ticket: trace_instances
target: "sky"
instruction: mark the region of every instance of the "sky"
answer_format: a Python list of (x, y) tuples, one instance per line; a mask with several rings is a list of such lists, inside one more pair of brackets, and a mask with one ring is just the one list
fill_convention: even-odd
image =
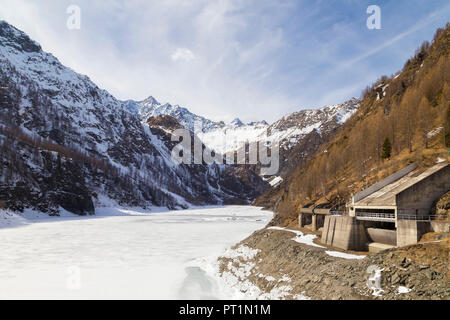
[[(374, 0), (370, 1), (360, 0), (182, 0), (111, 0), (107, 1), (69, 0), (0, 0), (0, 18), (20, 29), (42, 45), (44, 50), (53, 54), (65, 65), (80, 73), (88, 75), (97, 85), (122, 100), (142, 100), (151, 95), (163, 103), (168, 102), (186, 107), (193, 112), (211, 119), (229, 121), (237, 117), (245, 121), (265, 120), (272, 122), (291, 112), (343, 102), (353, 97), (359, 97), (363, 89), (384, 75), (391, 75), (399, 71), (423, 41), (432, 39), (437, 28), (442, 27), (450, 20), (450, 2), (446, 0)], [(366, 10), (372, 4), (381, 8), (381, 29), (369, 29), (366, 22), (370, 15)], [(66, 22), (73, 14), (67, 11), (72, 4), (80, 8), (80, 29), (69, 29)]]

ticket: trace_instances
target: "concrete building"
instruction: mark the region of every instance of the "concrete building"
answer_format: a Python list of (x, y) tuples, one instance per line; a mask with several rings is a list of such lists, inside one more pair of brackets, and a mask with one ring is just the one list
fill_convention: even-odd
[(444, 232), (449, 231), (449, 223), (448, 218), (430, 215), (430, 211), (435, 201), (450, 190), (450, 165), (446, 163), (441, 163), (427, 169), (418, 169), (417, 165), (413, 164), (397, 172), (378, 183), (352, 197), (347, 216), (326, 216), (321, 239), (324, 243), (348, 250), (366, 250), (371, 248), (375, 251), (379, 248), (384, 249), (390, 246), (402, 246), (417, 243), (425, 232)]

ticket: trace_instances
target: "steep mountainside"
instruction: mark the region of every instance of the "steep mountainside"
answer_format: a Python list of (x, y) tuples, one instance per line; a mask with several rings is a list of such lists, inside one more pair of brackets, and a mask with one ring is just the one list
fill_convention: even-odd
[(278, 223), (287, 223), (296, 218), (299, 209), (306, 203), (342, 203), (349, 200), (351, 193), (357, 192), (412, 162), (416, 162), (423, 167), (428, 167), (437, 162), (449, 161), (450, 129), (450, 23), (443, 29), (438, 29), (432, 44), (425, 42), (417, 51), (413, 58), (409, 59), (401, 72), (391, 77), (384, 76), (373, 85), (365, 90), (361, 106), (330, 141), (321, 146), (315, 157), (304, 163), (300, 163), (281, 188), (261, 196), (257, 202), (278, 210)]
[[(106, 91), (99, 88), (87, 77), (80, 75), (65, 67), (51, 54), (43, 52), (39, 44), (33, 41), (25, 34), (5, 22), (0, 22), (0, 144), (1, 152), (0, 205), (21, 211), (26, 206), (57, 214), (60, 207), (79, 214), (94, 213), (94, 201), (106, 196), (126, 205), (184, 207), (190, 203), (197, 204), (232, 202), (246, 203), (255, 195), (254, 190), (246, 194), (245, 183), (228, 171), (226, 166), (175, 165), (171, 158), (171, 151), (163, 141), (129, 109), (129, 105), (116, 99)], [(222, 179), (231, 179), (235, 184), (224, 190), (218, 182)]]
[[(262, 180), (256, 173), (247, 166), (229, 165), (207, 165), (203, 159), (203, 165), (191, 166), (185, 166), (188, 176), (194, 176), (200, 172), (208, 178), (204, 182), (210, 191), (210, 194), (197, 194), (195, 198), (191, 199), (192, 202), (207, 201), (207, 199), (203, 199), (204, 196), (210, 197), (212, 193), (218, 200), (221, 199), (224, 204), (232, 204), (249, 203), (261, 194), (269, 189), (269, 185)], [(172, 132), (183, 127), (174, 117), (166, 115), (147, 118), (147, 123), (153, 135), (157, 136), (168, 150), (172, 150), (178, 142), (172, 141)], [(191, 140), (191, 150), (194, 150), (194, 139), (197, 139), (201, 144), (202, 152), (209, 148), (203, 144), (200, 138), (192, 132), (190, 132)], [(192, 184), (189, 180), (186, 188), (193, 188)], [(194, 163), (194, 156), (192, 153), (191, 158), (192, 163)], [(204, 185), (200, 185), (196, 188), (204, 188)], [(223, 158), (222, 163), (226, 163)]]

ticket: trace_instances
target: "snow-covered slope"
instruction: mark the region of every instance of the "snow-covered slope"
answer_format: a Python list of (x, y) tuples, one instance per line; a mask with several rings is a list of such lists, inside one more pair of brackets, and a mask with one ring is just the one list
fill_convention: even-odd
[[(52, 212), (57, 212), (59, 206), (80, 214), (93, 212), (93, 199), (100, 198), (104, 195), (126, 205), (183, 207), (190, 203), (199, 204), (228, 202), (233, 203), (245, 202), (252, 199), (241, 180), (225, 166), (200, 166), (174, 165), (170, 156), (171, 151), (161, 136), (153, 133), (130, 108), (130, 104), (118, 100), (106, 91), (99, 88), (86, 76), (81, 75), (64, 66), (52, 55), (43, 51), (39, 45), (22, 32), (0, 20), (0, 145), (1, 181), (0, 204), (19, 210), (29, 206), (42, 210), (50, 207)], [(226, 187), (220, 183), (226, 177), (229, 183)], [(158, 102), (147, 101), (150, 105)]]
[(319, 109), (308, 109), (293, 113), (284, 117), (268, 127), (267, 134), (270, 141), (280, 142), (283, 149), (291, 149), (306, 135), (315, 130), (320, 135), (325, 134), (335, 129), (341, 125), (355, 113), (359, 106), (361, 101), (358, 99), (354, 98), (341, 104), (323, 107)]
[[(320, 135), (335, 129), (345, 122), (357, 109), (360, 103), (359, 99), (353, 99), (342, 104), (327, 106), (319, 109), (303, 110), (296, 112), (284, 117), (273, 124), (269, 126), (266, 122), (255, 122), (248, 124), (244, 124), (236, 120), (230, 124), (220, 128), (216, 128), (206, 131), (202, 136), (202, 140), (205, 144), (219, 152), (223, 153), (236, 150), (242, 147), (245, 142), (269, 141), (272, 143), (279, 143), (281, 148), (286, 150), (294, 148), (305, 136), (315, 130)], [(224, 145), (224, 141), (229, 142)]]
[(315, 154), (321, 144), (329, 140), (332, 135), (354, 114), (359, 107), (361, 102), (359, 99), (354, 98), (341, 104), (327, 106), (317, 109), (302, 110), (286, 116), (271, 125), (267, 129), (268, 140), (274, 143), (279, 143), (280, 147), (280, 169), (278, 175), (284, 178), (288, 177), (295, 169), (298, 164), (305, 161)]
[(232, 122), (221, 127), (217, 127), (200, 134), (200, 139), (210, 148), (224, 154), (227, 152), (234, 151), (240, 149), (245, 143), (258, 141), (265, 132), (269, 126), (266, 121), (258, 122), (254, 122), (247, 124), (242, 123), (239, 119), (232, 120)]

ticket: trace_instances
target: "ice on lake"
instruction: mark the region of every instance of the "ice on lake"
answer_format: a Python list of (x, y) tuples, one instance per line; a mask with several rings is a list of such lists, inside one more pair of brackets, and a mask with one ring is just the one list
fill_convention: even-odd
[(76, 217), (70, 214), (57, 218), (36, 218), (30, 213), (27, 218), (11, 224), (0, 223), (0, 299), (209, 299), (233, 299), (232, 292), (220, 287), (212, 270), (214, 262), (226, 249), (242, 240), (256, 230), (263, 228), (271, 218), (272, 214), (259, 208), (247, 206), (200, 207), (191, 210), (148, 213), (140, 211), (99, 208), (97, 217)]

